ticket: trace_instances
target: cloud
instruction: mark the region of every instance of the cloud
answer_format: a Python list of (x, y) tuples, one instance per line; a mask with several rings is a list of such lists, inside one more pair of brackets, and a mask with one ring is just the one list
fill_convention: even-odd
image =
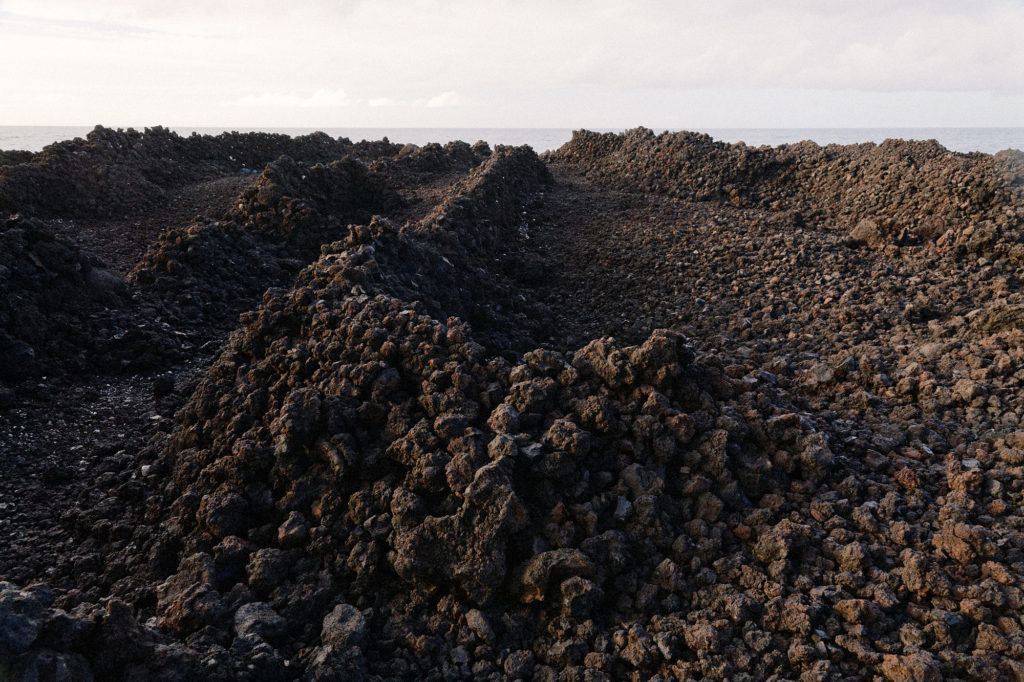
[[(970, 91), (1024, 89), (1024, 4), (1018, 0), (973, 0), (968, 3), (945, 0), (779, 0), (769, 3), (750, 0), (642, 0), (624, 5), (617, 0), (495, 0), (439, 0), (311, 1), (283, 5), (276, 0), (91, 0), (0, 0), (0, 11), (37, 30), (73, 27), (79, 34), (94, 29), (94, 42), (109, 41), (108, 31), (161, 32), (173, 54), (173, 35), (207, 38), (195, 47), (214, 68), (225, 60), (242, 69), (232, 52), (266, 68), (244, 75), (272, 77), (276, 90), (317, 89), (329, 73), (339, 71), (353, 90), (370, 92), (383, 81), (391, 93), (376, 100), (413, 101), (411, 90), (438, 90), (459, 82), (460, 92), (503, 82), (511, 86), (604, 85), (616, 87), (804, 87), (828, 89), (854, 88), (881, 91), (915, 88)], [(303, 81), (288, 88), (288, 78)]]
[(412, 99), (399, 99), (391, 97), (375, 97), (367, 100), (367, 105), (374, 108), (387, 107), (404, 107), (437, 109), (464, 106), (471, 103), (469, 99), (455, 91), (446, 91), (432, 97), (420, 97)]
[(430, 108), (439, 108), (463, 106), (468, 103), (466, 99), (455, 91), (446, 91), (438, 95), (430, 98), (426, 101), (426, 106)]
[(300, 94), (293, 92), (270, 92), (246, 95), (227, 102), (229, 106), (244, 108), (269, 108), (286, 109), (329, 108), (346, 107), (354, 103), (344, 90), (337, 90), (318, 90), (307, 95)]

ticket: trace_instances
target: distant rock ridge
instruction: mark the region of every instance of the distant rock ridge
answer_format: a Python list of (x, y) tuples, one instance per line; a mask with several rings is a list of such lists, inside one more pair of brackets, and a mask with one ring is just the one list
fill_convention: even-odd
[(907, 240), (936, 241), (958, 252), (980, 255), (1006, 255), (1018, 262), (1024, 259), (1024, 233), (1024, 152), (1009, 150), (993, 155), (950, 152), (935, 141), (888, 140), (878, 145), (872, 143), (820, 146), (812, 141), (774, 147), (724, 143), (705, 134), (685, 132), (655, 134), (644, 127), (617, 134), (576, 130), (571, 140), (545, 158), (574, 165), (593, 181), (639, 191), (649, 191), (686, 199), (722, 201), (737, 205), (801, 212), (803, 218), (851, 229), (864, 219), (877, 222), (880, 238), (893, 245)]
[(246, 169), (257, 171), (283, 154), (308, 163), (327, 163), (349, 154), (368, 161), (383, 156), (393, 156), (401, 150), (401, 145), (384, 142), (353, 143), (345, 138), (334, 139), (323, 133), (292, 137), (283, 134), (230, 132), (215, 136), (195, 134), (185, 137), (159, 126), (142, 131), (110, 129), (98, 126), (84, 138), (55, 143), (28, 157), (18, 152), (0, 154), (0, 210), (26, 213), (39, 217), (101, 216), (135, 212), (165, 198), (166, 189)]

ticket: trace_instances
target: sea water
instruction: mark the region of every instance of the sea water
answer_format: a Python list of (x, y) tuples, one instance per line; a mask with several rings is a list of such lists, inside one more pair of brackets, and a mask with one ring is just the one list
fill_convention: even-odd
[[(751, 146), (788, 144), (810, 140), (822, 145), (831, 143), (848, 144), (868, 142), (879, 143), (889, 138), (926, 140), (934, 139), (952, 151), (993, 153), (1006, 149), (1024, 149), (1024, 127), (1008, 128), (691, 128), (726, 142), (744, 142)], [(393, 142), (421, 145), (431, 142), (445, 143), (456, 139), (472, 143), (480, 139), (492, 144), (529, 145), (537, 152), (556, 149), (571, 138), (573, 129), (567, 128), (265, 128), (168, 127), (181, 135), (196, 133), (213, 135), (232, 130), (243, 132), (258, 130), (295, 136), (320, 130), (333, 137), (346, 137), (354, 141), (388, 139)], [(85, 136), (92, 128), (88, 126), (0, 126), (0, 150), (19, 150), (39, 151), (53, 142)], [(595, 129), (601, 132), (621, 132), (623, 129)], [(657, 133), (664, 129), (653, 128)]]

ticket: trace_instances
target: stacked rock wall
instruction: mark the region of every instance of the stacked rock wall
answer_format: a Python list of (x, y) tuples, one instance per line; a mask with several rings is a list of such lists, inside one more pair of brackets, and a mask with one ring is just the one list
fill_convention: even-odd
[[(238, 313), (257, 304), (265, 288), (290, 284), (301, 269), (318, 255), (321, 246), (348, 234), (348, 222), (368, 222), (373, 214), (403, 206), (395, 188), (423, 177), (470, 171), (490, 150), (461, 143), (407, 150), (394, 159), (379, 158), (388, 149), (386, 143), (335, 143), (325, 136), (294, 140), (272, 135), (263, 147), (260, 138), (236, 140), (234, 136), (180, 138), (160, 130), (138, 137), (150, 152), (160, 139), (173, 146), (160, 153), (178, 154), (184, 141), (211, 146), (196, 158), (214, 153), (223, 143), (255, 156), (289, 146), (306, 155), (330, 157), (339, 150), (358, 148), (378, 158), (370, 165), (352, 154), (325, 164), (301, 162), (285, 156), (269, 164), (240, 195), (225, 220), (196, 222), (168, 230), (153, 244), (125, 281), (82, 246), (54, 236), (50, 226), (36, 218), (5, 218), (0, 231), (0, 378), (11, 379), (60, 371), (142, 369), (196, 350), (192, 340), (209, 340), (213, 330), (231, 328)], [(94, 147), (109, 135), (122, 143), (132, 135), (101, 130), (91, 138)], [(82, 167), (100, 173), (105, 159), (88, 154)], [(61, 165), (59, 182), (74, 182), (75, 172)], [(423, 258), (415, 249), (406, 257)]]
[(218, 136), (198, 135), (183, 137), (162, 127), (147, 129), (143, 132), (114, 130), (98, 126), (83, 139), (56, 143), (29, 158), (18, 152), (3, 153), (6, 163), (0, 163), (0, 209), (43, 217), (62, 216), (117, 215), (136, 212), (154, 203), (164, 200), (168, 189), (244, 169), (261, 169), (263, 165), (285, 155), (310, 163), (326, 163), (350, 154), (369, 160), (396, 154), (402, 147), (385, 141), (353, 143), (344, 138), (334, 139), (322, 133), (296, 137), (265, 133), (224, 133)]
[[(872, 221), (881, 241), (892, 244), (906, 239), (937, 240), (945, 235), (945, 242), (978, 254), (1010, 249), (1015, 259), (1024, 255), (1018, 243), (1024, 218), (1024, 178), (1021, 152), (1008, 151), (992, 156), (978, 153), (962, 154), (948, 151), (935, 141), (887, 140), (881, 144), (831, 145), (822, 147), (812, 142), (761, 148), (715, 141), (708, 135), (689, 132), (655, 134), (641, 127), (619, 135), (576, 131), (572, 139), (548, 158), (576, 166), (591, 180), (640, 191), (650, 191), (686, 199), (728, 201), (734, 204), (801, 211), (805, 218), (834, 222), (851, 229), (864, 219)], [(977, 232), (988, 236), (984, 243), (970, 236)]]

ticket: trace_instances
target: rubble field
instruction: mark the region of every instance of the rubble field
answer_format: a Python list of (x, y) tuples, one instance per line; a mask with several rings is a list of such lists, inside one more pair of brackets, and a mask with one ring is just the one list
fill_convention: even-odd
[(423, 146), (259, 134), (180, 137), (159, 127), (141, 132), (98, 128), (85, 139), (53, 145), (40, 153), (0, 152), (0, 584), (0, 680), (691, 680), (1024, 680), (1024, 295), (1024, 153), (958, 154), (933, 142), (890, 140), (880, 145), (749, 147), (691, 133), (578, 133), (555, 152), (467, 143)]

